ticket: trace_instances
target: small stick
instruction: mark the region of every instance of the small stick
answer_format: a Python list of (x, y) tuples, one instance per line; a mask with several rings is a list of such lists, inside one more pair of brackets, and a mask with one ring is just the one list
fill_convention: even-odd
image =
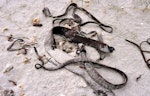
[(8, 80), (9, 82), (16, 86), (17, 86), (17, 83), (16, 82), (12, 80)]
[(33, 26), (38, 27), (42, 27), (43, 25), (38, 23), (37, 24), (33, 24)]
[(138, 82), (140, 78), (141, 78), (143, 74), (139, 75), (136, 79), (136, 82)]

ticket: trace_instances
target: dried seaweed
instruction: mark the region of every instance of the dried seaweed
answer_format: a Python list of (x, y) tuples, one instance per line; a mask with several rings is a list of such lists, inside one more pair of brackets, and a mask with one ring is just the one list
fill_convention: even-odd
[(3, 95), (6, 96), (15, 96), (15, 94), (13, 90), (4, 90)]
[(142, 41), (139, 46), (138, 44), (137, 44), (131, 41), (126, 39), (126, 41), (136, 46), (139, 50), (142, 56), (144, 61), (146, 64), (149, 69), (150, 67), (150, 59), (146, 60), (146, 58), (144, 54), (145, 53), (150, 53), (150, 51), (143, 50), (141, 47), (143, 43), (146, 43), (150, 45), (150, 39), (149, 37), (146, 41)]
[[(86, 51), (82, 46), (80, 50), (82, 58), (73, 59), (69, 60), (64, 63), (56, 64), (54, 64), (58, 66), (52, 67), (45, 67), (44, 65), (44, 61), (41, 59), (40, 58), (41, 64), (37, 64), (36, 63), (35, 68), (39, 69), (43, 69), (49, 71), (53, 71), (58, 70), (64, 68), (65, 68), (70, 71), (76, 74), (81, 76), (94, 91), (97, 95), (98, 96), (102, 96), (100, 95), (106, 96), (104, 95), (109, 96), (115, 96), (113, 92), (110, 90), (114, 89), (118, 89), (121, 88), (126, 85), (126, 84), (128, 80), (128, 79), (125, 73), (115, 68), (109, 67), (105, 65), (99, 63), (91, 60), (84, 55), (85, 53), (86, 55)], [(110, 83), (101, 76), (95, 69), (96, 68), (102, 68), (102, 67), (112, 70), (120, 74), (124, 79), (123, 83), (121, 84), (116, 85), (111, 83)], [(81, 72), (82, 73), (76, 71), (74, 72), (75, 69), (70, 68), (69, 64), (79, 65), (83, 65), (84, 67), (85, 68), (80, 68), (80, 70), (85, 70), (84, 74)], [(37, 49), (35, 47), (35, 51), (39, 57), (39, 55)], [(102, 86), (100, 87), (96, 88), (93, 86)], [(86, 74), (87, 74), (86, 76), (84, 75)], [(88, 78), (87, 76), (88, 75)]]
[[(71, 3), (66, 9), (64, 13), (60, 15), (56, 16), (52, 16), (48, 8), (46, 7), (42, 10), (45, 16), (48, 17), (46, 16), (51, 17), (56, 19), (52, 22), (56, 22), (54, 21), (59, 19), (57, 18), (63, 17), (68, 14), (68, 11), (72, 9), (73, 9), (73, 14), (72, 14), (74, 21), (80, 25), (84, 26), (82, 25), (85, 25), (85, 23), (82, 24), (82, 20), (81, 17), (80, 17), (76, 14), (74, 13), (78, 10), (79, 10), (83, 12), (93, 20), (95, 21), (91, 23), (94, 23), (97, 24), (101, 29), (109, 33), (112, 33), (113, 32), (113, 28), (109, 26), (104, 24), (101, 22), (89, 12), (83, 8), (79, 7), (76, 3)], [(91, 22), (86, 22), (86, 24), (87, 24), (92, 22), (90, 21)], [(61, 22), (65, 21), (64, 20), (63, 18)]]
[[(45, 16), (54, 18), (53, 23), (52, 21), (53, 25), (56, 23), (60, 24), (58, 25), (63, 25), (67, 24), (71, 28), (66, 28), (61, 26), (57, 26), (53, 27), (51, 31), (50, 31), (45, 39), (44, 46), (46, 51), (50, 57), (50, 58), (47, 63), (55, 66), (53, 67), (46, 67), (45, 64), (44, 57), (39, 54), (37, 49), (36, 47), (31, 45), (32, 44), (26, 44), (24, 39), (20, 38), (13, 38), (12, 34), (8, 37), (8, 41), (13, 41), (9, 47), (6, 49), (9, 51), (22, 51), (23, 54), (27, 54), (28, 49), (26, 48), (31, 48), (31, 46), (33, 47), (38, 59), (40, 63), (35, 64), (35, 68), (38, 69), (43, 69), (49, 71), (53, 71), (58, 70), (64, 68), (77, 75), (81, 76), (89, 86), (93, 89), (94, 93), (98, 96), (115, 96), (115, 95), (112, 90), (121, 88), (125, 86), (128, 80), (127, 76), (124, 72), (119, 70), (119, 69), (107, 66), (96, 61), (94, 61), (87, 57), (86, 54), (85, 46), (89, 46), (94, 48), (99, 52), (100, 56), (101, 61), (103, 59), (101, 55), (101, 54), (106, 53), (111, 53), (114, 51), (114, 47), (112, 47), (103, 42), (102, 37), (97, 34), (97, 32), (93, 31), (88, 34), (93, 33), (95, 33), (91, 36), (98, 36), (98, 40), (90, 39), (92, 38), (87, 38), (85, 33), (81, 31), (81, 27), (91, 23), (91, 24), (95, 24), (97, 25), (103, 30), (109, 33), (112, 33), (113, 29), (111, 26), (106, 25), (101, 22), (89, 12), (83, 8), (79, 7), (76, 3), (71, 3), (66, 9), (64, 13), (60, 15), (56, 16), (53, 16), (49, 10), (47, 6), (42, 10)], [(69, 42), (78, 44), (82, 42), (82, 46), (78, 46), (78, 50), (75, 52), (81, 57), (69, 60), (63, 63), (61, 63), (55, 60), (48, 51), (51, 50), (52, 52), (56, 47), (57, 49), (55, 40), (54, 35), (58, 35), (64, 38)], [(115, 84), (111, 83), (105, 79), (101, 75), (96, 69), (100, 69), (98, 68), (105, 68), (120, 74), (120, 75), (123, 79), (123, 82), (120, 84)], [(94, 21), (91, 21), (83, 22), (82, 18), (75, 12), (80, 11), (81, 11), (91, 18)], [(11, 90), (6, 90), (5, 92), (6, 96), (14, 96), (14, 92)], [(35, 22), (33, 22), (33, 26), (40, 27), (42, 26), (36, 18)], [(68, 18), (64, 17), (68, 14), (71, 9), (73, 9), (72, 18)], [(17, 84), (15, 81), (9, 80), (12, 84), (16, 86)], [(69, 65), (79, 66), (78, 69)], [(29, 62), (28, 59), (23, 63)], [(15, 47), (16, 44), (19, 44), (19, 46)], [(13, 95), (7, 95), (11, 93)]]

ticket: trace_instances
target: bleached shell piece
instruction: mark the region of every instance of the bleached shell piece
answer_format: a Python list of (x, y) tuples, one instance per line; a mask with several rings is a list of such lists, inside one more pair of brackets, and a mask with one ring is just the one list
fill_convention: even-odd
[(32, 43), (36, 43), (37, 41), (37, 40), (36, 36), (32, 36), (34, 37), (31, 37), (30, 42)]
[(67, 24), (65, 24), (64, 27), (71, 29), (72, 27)]
[(7, 65), (3, 72), (4, 73), (6, 73), (12, 70), (13, 68), (13, 66), (11, 65)]
[(61, 94), (58, 96), (65, 96), (67, 95)]
[(83, 87), (83, 88), (87, 87), (87, 83), (86, 85), (85, 81), (81, 80), (78, 82), (78, 87)]

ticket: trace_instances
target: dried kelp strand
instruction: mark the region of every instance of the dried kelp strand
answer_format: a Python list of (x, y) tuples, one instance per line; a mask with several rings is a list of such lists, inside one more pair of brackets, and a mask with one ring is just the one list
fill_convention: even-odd
[(148, 41), (144, 41), (140, 43), (140, 46), (137, 44), (129, 40), (125, 39), (126, 41), (136, 46), (139, 50), (144, 60), (148, 67), (149, 69), (150, 67), (150, 59), (146, 60), (146, 58), (144, 54), (145, 53), (150, 53), (150, 51), (146, 51), (141, 49), (141, 45), (145, 42), (147, 42), (149, 45), (149, 39), (146, 40)]
[(19, 43), (23, 43), (25, 41), (22, 39), (18, 39), (14, 41), (7, 49), (7, 51), (17, 51), (23, 49), (21, 48), (11, 48), (17, 43), (18, 44)]

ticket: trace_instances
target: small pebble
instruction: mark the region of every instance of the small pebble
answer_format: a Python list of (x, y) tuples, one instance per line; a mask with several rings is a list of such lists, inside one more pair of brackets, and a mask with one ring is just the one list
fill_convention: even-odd
[(33, 20), (33, 24), (39, 24), (40, 22), (41, 21), (37, 18), (36, 18), (34, 19)]
[(140, 23), (142, 25), (145, 23)]

